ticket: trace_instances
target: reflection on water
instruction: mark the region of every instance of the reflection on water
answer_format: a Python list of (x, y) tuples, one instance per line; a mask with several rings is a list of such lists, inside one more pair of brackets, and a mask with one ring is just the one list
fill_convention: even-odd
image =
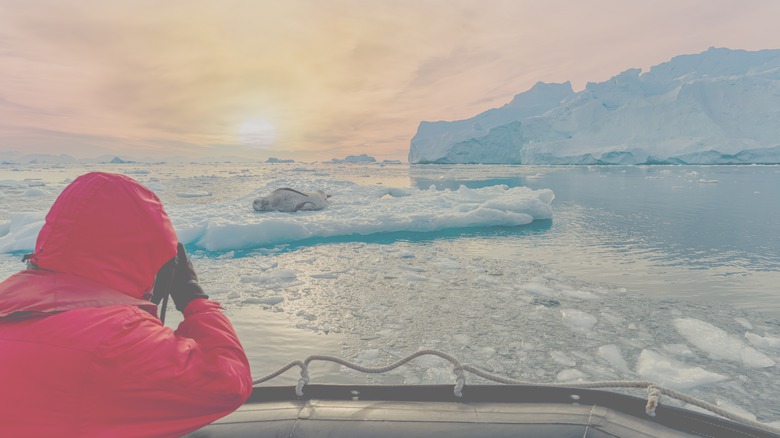
[(521, 177), (496, 178), (469, 180), (465, 179), (461, 180), (453, 179), (435, 179), (423, 177), (412, 177), (412, 183), (414, 187), (422, 190), (426, 190), (433, 186), (437, 190), (457, 190), (461, 185), (471, 189), (475, 189), (500, 185), (505, 185), (509, 187), (518, 187), (525, 186), (525, 179)]
[[(486, 174), (473, 174), (473, 169), (462, 169), (467, 178), (460, 178), (457, 167), (438, 170), (429, 166), (424, 171), (426, 176), (412, 179), (419, 185), (426, 186), (435, 181), (438, 187), (455, 188), (460, 184), (520, 183), (534, 189), (549, 188), (555, 192), (554, 221), (545, 233), (495, 238), (484, 236), (474, 239), (463, 239), (464, 250), (479, 254), (503, 254), (506, 258), (519, 257), (534, 259), (587, 281), (606, 281), (651, 295), (687, 298), (728, 303), (780, 315), (777, 285), (780, 280), (780, 187), (780, 171), (777, 166), (613, 166), (533, 168), (497, 167)], [(514, 172), (524, 176), (513, 177)]]

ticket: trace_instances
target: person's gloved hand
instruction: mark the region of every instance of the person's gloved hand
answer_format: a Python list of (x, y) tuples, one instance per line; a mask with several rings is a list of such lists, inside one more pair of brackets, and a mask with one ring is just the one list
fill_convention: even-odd
[(190, 302), (197, 298), (208, 298), (198, 283), (197, 276), (190, 261), (187, 256), (184, 246), (179, 242), (177, 257), (178, 261), (174, 275), (173, 281), (170, 294), (177, 310), (183, 311)]

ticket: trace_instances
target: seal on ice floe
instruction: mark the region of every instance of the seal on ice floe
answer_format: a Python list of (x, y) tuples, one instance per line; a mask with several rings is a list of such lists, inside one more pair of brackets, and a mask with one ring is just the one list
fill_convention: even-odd
[(254, 210), (259, 211), (270, 211), (274, 210), (286, 212), (295, 212), (301, 210), (319, 210), (324, 209), (327, 205), (327, 198), (331, 196), (321, 190), (317, 190), (311, 193), (303, 193), (290, 188), (280, 188), (275, 190), (269, 195), (258, 198), (254, 200), (253, 205)]

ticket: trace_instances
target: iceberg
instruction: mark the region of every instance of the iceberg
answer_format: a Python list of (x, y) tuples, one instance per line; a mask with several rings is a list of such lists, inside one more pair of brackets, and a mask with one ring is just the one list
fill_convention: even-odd
[(470, 119), (454, 121), (422, 122), (411, 142), (408, 158), (412, 164), (663, 164), (780, 164), (780, 125), (774, 122), (780, 119), (780, 50), (751, 51), (711, 48), (703, 53), (678, 56), (643, 73), (640, 69), (629, 69), (602, 83), (588, 83), (584, 91), (574, 92), (569, 82), (561, 84), (538, 83), (502, 107), (488, 110)]
[(327, 163), (342, 164), (363, 164), (376, 163), (376, 159), (373, 157), (366, 154), (361, 154), (359, 155), (348, 155), (343, 159), (333, 158)]

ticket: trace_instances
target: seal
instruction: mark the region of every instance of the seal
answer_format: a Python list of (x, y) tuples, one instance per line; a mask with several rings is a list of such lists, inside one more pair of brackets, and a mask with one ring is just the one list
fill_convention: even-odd
[(301, 210), (320, 210), (326, 208), (328, 203), (327, 198), (331, 197), (321, 190), (317, 190), (311, 193), (305, 193), (289, 188), (280, 188), (275, 190), (269, 195), (258, 198), (254, 200), (253, 205), (254, 210), (259, 211), (272, 211), (295, 212)]

